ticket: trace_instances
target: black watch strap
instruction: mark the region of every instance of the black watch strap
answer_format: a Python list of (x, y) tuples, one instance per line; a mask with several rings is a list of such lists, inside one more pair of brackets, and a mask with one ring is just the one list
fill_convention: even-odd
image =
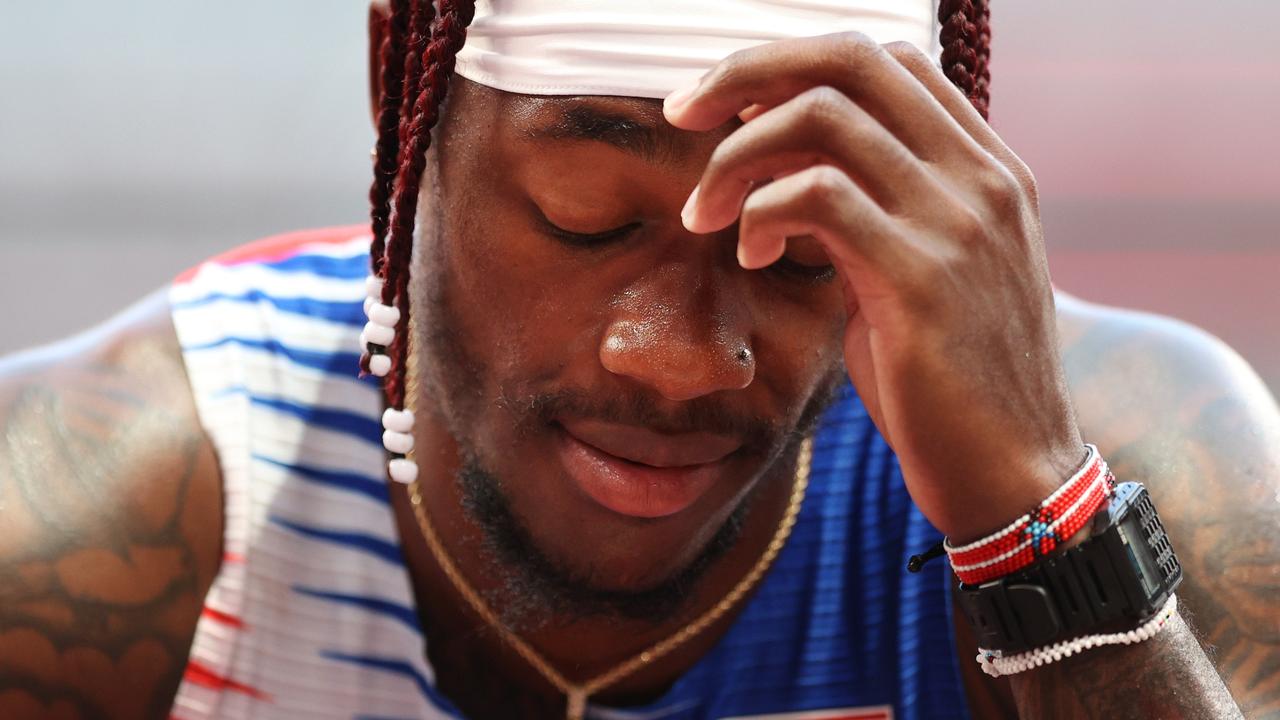
[(1182, 579), (1182, 570), (1145, 488), (1139, 483), (1119, 483), (1110, 502), (1093, 520), (1091, 537), (1077, 546), (1051, 553), (1019, 572), (976, 586), (960, 585), (957, 600), (974, 629), (981, 648), (1009, 653), (1022, 652), (1080, 635), (1130, 629), (1158, 612)]

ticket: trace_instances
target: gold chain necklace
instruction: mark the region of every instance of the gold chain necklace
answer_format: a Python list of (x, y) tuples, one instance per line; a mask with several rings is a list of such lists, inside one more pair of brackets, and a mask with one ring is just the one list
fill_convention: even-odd
[(489, 625), (497, 630), (505, 642), (548, 682), (567, 697), (566, 720), (582, 720), (589, 697), (668, 654), (724, 616), (755, 586), (767, 571), (785, 544), (793, 528), (807, 489), (812, 453), (812, 439), (805, 439), (800, 448), (796, 471), (788, 506), (768, 546), (747, 574), (714, 606), (671, 635), (616, 666), (582, 683), (576, 684), (568, 680), (522, 638), (504, 624), (466, 580), (444, 548), (427, 515), (419, 484), (416, 480), (408, 486), (408, 494), (418, 526), (433, 556), (450, 581), (474, 611)]

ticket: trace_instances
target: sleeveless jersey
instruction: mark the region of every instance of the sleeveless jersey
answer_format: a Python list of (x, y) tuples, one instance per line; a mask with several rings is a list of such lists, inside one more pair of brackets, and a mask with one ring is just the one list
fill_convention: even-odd
[[(435, 686), (389, 500), (380, 435), (381, 394), (376, 379), (356, 377), (369, 239), (352, 227), (273, 237), (214, 259), (178, 277), (171, 289), (172, 313), (201, 422), (216, 448), (224, 481), (224, 557), (201, 616), (172, 714), (173, 720), (323, 718), (378, 720), (462, 717)], [(848, 385), (816, 430), (810, 487), (789, 542), (724, 637), (659, 699), (645, 706), (618, 708), (590, 705), (587, 716), (599, 720), (703, 720), (758, 717), (924, 720), (967, 717), (966, 704), (956, 665), (946, 562), (931, 563), (919, 575), (905, 572), (907, 558), (941, 539), (908, 498), (895, 458)]]

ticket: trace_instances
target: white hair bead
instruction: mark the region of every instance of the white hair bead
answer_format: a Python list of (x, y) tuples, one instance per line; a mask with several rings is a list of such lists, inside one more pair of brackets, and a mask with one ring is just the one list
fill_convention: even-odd
[(362, 352), (366, 350), (368, 343), (368, 339), (366, 334), (362, 328), (362, 330), (358, 338), (359, 347)]
[(374, 304), (378, 302), (377, 298), (371, 297), (366, 297), (363, 302), (363, 311), (366, 317), (369, 315), (370, 307)]
[(406, 454), (412, 451), (414, 444), (414, 437), (412, 434), (387, 430), (382, 435), (384, 447), (389, 451), (393, 453)]
[(373, 275), (366, 277), (366, 293), (368, 297), (380, 299), (384, 283), (382, 279)]
[(388, 472), (392, 480), (405, 484), (409, 484), (415, 481), (418, 475), (418, 468), (415, 462), (406, 458), (397, 458), (391, 460), (388, 464)]
[(411, 433), (413, 429), (415, 418), (413, 412), (407, 409), (403, 410), (398, 410), (394, 408), (387, 408), (384, 412), (382, 418), (382, 425), (387, 430), (400, 433)]
[(370, 321), (364, 327), (364, 334), (368, 342), (385, 347), (391, 345), (395, 337), (395, 332), (393, 328), (385, 327)]
[(369, 369), (372, 374), (379, 377), (384, 377), (390, 372), (391, 366), (391, 360), (389, 356), (382, 354), (377, 354), (369, 356)]
[(390, 306), (375, 302), (368, 307), (367, 316), (371, 322), (383, 327), (394, 329), (399, 321), (401, 316), (400, 310), (394, 306)]

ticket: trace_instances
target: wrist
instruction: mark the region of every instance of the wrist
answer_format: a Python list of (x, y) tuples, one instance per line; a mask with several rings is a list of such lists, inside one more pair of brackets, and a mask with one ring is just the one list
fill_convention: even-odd
[(1083, 468), (1089, 457), (1088, 447), (1081, 443), (1068, 449), (1045, 455), (1019, 469), (993, 472), (979, 481), (966, 484), (969, 491), (964, 498), (956, 498), (949, 513), (934, 524), (954, 546), (963, 546), (998, 532), (1013, 521), (1036, 508)]
[(959, 579), (965, 584), (979, 584), (998, 578), (1026, 567), (1048, 554), (1060, 549), (1075, 537), (1107, 502), (1112, 493), (1112, 480), (1106, 464), (1093, 446), (1086, 446), (1087, 454), (1084, 463), (1056, 488), (1033, 507), (1000, 529), (967, 543), (958, 543), (948, 538), (946, 550), (953, 569)]

